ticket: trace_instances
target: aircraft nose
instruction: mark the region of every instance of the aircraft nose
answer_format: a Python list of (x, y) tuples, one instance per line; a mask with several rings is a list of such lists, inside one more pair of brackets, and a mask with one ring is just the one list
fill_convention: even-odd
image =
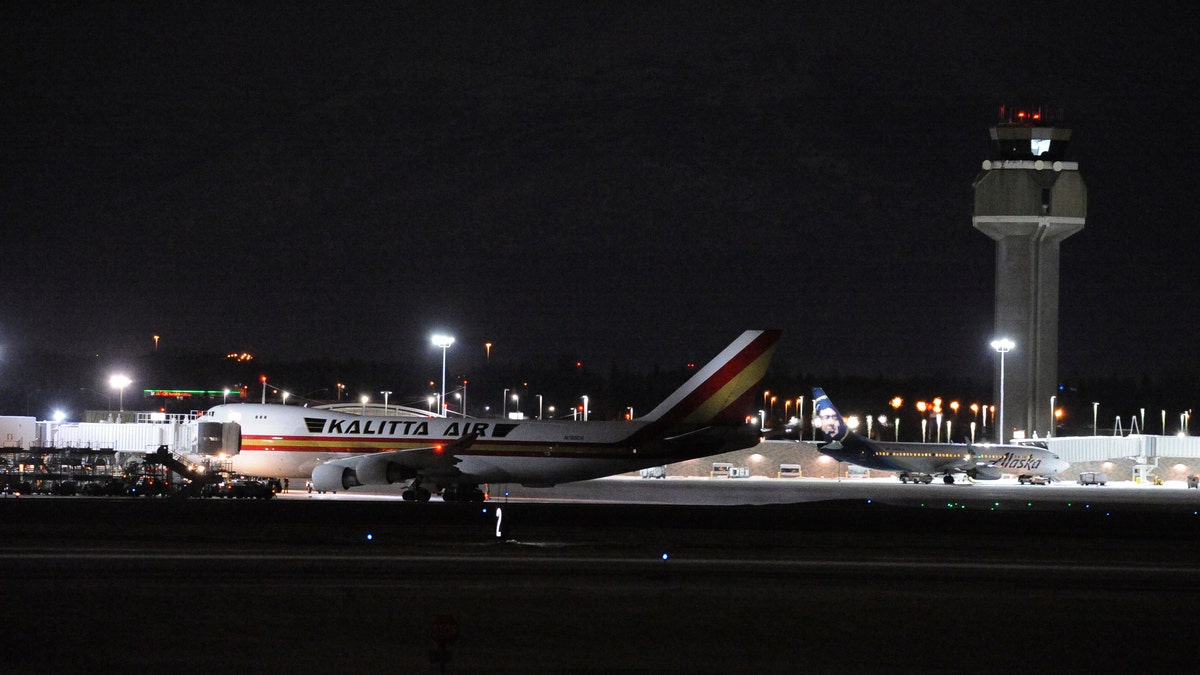
[(1052, 465), (1053, 470), (1055, 474), (1060, 473), (1068, 468), (1069, 468), (1069, 463), (1063, 460), (1056, 460)]

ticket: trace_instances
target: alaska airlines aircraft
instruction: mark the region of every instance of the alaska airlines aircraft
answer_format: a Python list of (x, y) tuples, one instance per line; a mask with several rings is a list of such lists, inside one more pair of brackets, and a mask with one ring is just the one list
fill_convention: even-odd
[(425, 501), (438, 491), (446, 502), (483, 500), (482, 483), (518, 483), (529, 486), (546, 486), (595, 478), (750, 447), (759, 442), (758, 425), (746, 423), (781, 331), (746, 331), (649, 414), (634, 420), (585, 422), (362, 415), (312, 408), (271, 404), (236, 404), (215, 406), (198, 418), (197, 453), (231, 455), (234, 471), (263, 476), (309, 478), (317, 491), (343, 491), (357, 486), (405, 483), (404, 499)]
[(998, 480), (1004, 473), (1017, 474), (1022, 483), (1034, 476), (1054, 477), (1070, 465), (1046, 449), (1029, 445), (953, 444), (907, 443), (876, 441), (853, 433), (821, 388), (814, 388), (813, 393), (819, 424), (826, 440), (817, 447), (821, 452), (834, 458), (870, 469), (898, 472), (901, 481), (930, 483), (934, 475), (942, 475), (945, 483), (952, 484), (956, 475), (964, 474), (974, 480)]

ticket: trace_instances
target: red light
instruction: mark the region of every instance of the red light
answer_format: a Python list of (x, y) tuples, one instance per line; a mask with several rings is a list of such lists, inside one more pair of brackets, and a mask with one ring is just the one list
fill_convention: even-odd
[(267, 377), (265, 374), (260, 376), (260, 381), (264, 383), (267, 381)]
[(1039, 120), (1041, 116), (1040, 113), (1034, 113), (1033, 115), (1033, 119), (1035, 120)]
[(440, 444), (435, 444), (434, 446), (434, 450), (435, 454), (442, 454), (443, 450), (443, 446)]
[(1023, 119), (1026, 117), (1026, 113), (1023, 111), (1019, 111), (1017, 115), (1018, 119)]
[(582, 366), (582, 362), (581, 361), (577, 361), (575, 365), (577, 366), (575, 367), (580, 367)]

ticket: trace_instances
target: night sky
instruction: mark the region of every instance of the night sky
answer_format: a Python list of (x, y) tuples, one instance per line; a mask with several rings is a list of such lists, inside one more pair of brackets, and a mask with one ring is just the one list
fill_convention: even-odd
[(88, 3), (83, 7), (8, 2), (0, 17), (3, 77), (0, 212), (6, 234), (0, 271), (0, 340), (6, 353), (34, 349), (119, 358), (159, 348), (181, 353), (250, 351), (260, 358), (397, 358), (419, 352), (440, 358), (428, 335), (441, 329), (458, 337), (451, 359), (494, 342), (493, 358), (668, 365), (709, 358), (745, 328), (783, 328), (777, 363), (806, 372), (991, 376), (994, 243), (971, 226), (972, 182), (990, 153), (988, 130), (1004, 103), (1060, 107), (1075, 132), (1069, 159), (1077, 160), (1089, 188), (1088, 225), (1062, 248), (1060, 375), (1100, 376), (1196, 368), (1198, 232), (1194, 222), (1198, 151), (1192, 106), (1198, 92), (1194, 15), (1066, 3), (729, 3), (517, 3), (474, 3), (300, 3), (260, 10), (254, 3)]

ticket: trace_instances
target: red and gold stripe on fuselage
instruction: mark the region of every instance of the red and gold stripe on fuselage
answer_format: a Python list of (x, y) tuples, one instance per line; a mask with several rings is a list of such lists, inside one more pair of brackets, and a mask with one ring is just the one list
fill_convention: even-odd
[[(241, 448), (242, 452), (296, 452), (329, 455), (357, 455), (435, 447), (446, 447), (460, 438), (359, 438), (308, 436), (263, 436), (243, 435)], [(623, 443), (573, 442), (566, 441), (553, 443), (515, 440), (501, 441), (480, 439), (455, 453), (459, 456), (522, 457), (596, 457), (619, 458), (647, 455), (645, 448), (640, 453), (638, 447)]]

